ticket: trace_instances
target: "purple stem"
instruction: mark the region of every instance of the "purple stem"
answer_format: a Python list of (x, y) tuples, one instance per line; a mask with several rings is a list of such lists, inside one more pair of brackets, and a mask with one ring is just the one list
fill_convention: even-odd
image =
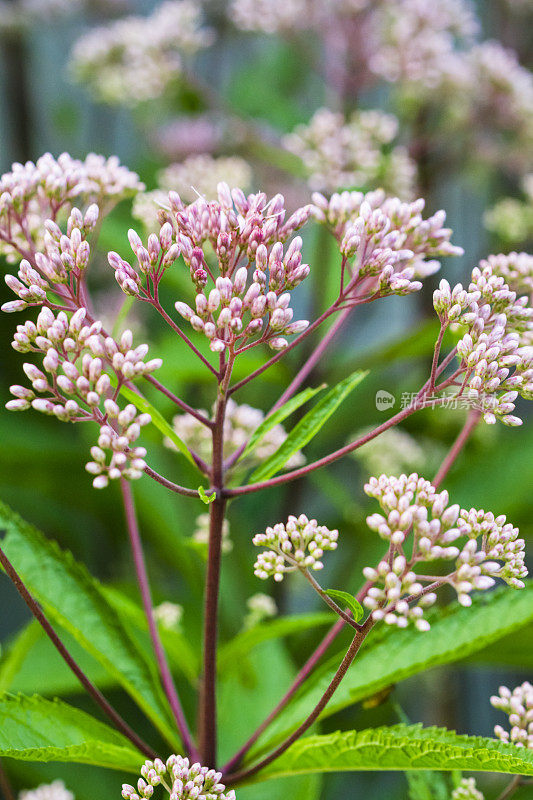
[(156, 752), (140, 738), (130, 727), (115, 709), (111, 705), (100, 691), (90, 680), (79, 666), (65, 646), (44, 614), (40, 607), (23, 582), (23, 581), (0, 546), (0, 562), (6, 573), (11, 580), (16, 589), (59, 653), (69, 667), (89, 694), (119, 731), (131, 741), (140, 751), (151, 759), (155, 758)]
[(184, 411), (192, 416), (207, 427), (212, 428), (213, 423), (204, 415), (199, 411), (193, 408), (183, 401), (169, 390), (151, 375), (145, 375), (144, 378), (154, 386), (154, 387), (168, 398)]
[(279, 714), (286, 706), (298, 689), (304, 682), (324, 655), (343, 628), (345, 624), (343, 620), (339, 619), (332, 627), (328, 633), (314, 652), (298, 673), (292, 685), (268, 716), (252, 735), (239, 750), (227, 763), (222, 769), (224, 775), (229, 774), (240, 764), (245, 755)]
[[(297, 691), (314, 669), (339, 634), (345, 627), (344, 619), (338, 619), (300, 670), (290, 688), (264, 721), (240, 749), (222, 769), (224, 774), (229, 773), (239, 765), (246, 754), (272, 722), (287, 705)], [(356, 595), (358, 601), (362, 600), (372, 583), (368, 580)]]
[(13, 790), (9, 780), (0, 762), (0, 796), (2, 796), (7, 800), (15, 800), (15, 794)]
[(228, 393), (231, 395), (242, 387), (265, 371), (293, 349), (330, 316), (338, 310), (336, 304), (334, 304), (320, 315), (307, 329), (293, 340), (285, 349), (280, 351), (261, 366), (230, 388)]
[(271, 753), (253, 766), (235, 773), (225, 774), (224, 781), (229, 785), (233, 785), (256, 774), (275, 760), (281, 755), (312, 726), (328, 703), (346, 674), (367, 635), (374, 625), (371, 614), (364, 624), (356, 633), (348, 650), (328, 687), (311, 713), (295, 731)]
[(120, 482), (129, 536), (138, 583), (147, 620), (150, 635), (163, 686), (171, 708), (186, 751), (195, 761), (197, 757), (197, 752), (189, 730), (161, 641), (154, 615), (150, 587), (134, 504), (134, 500), (130, 485), (127, 480), (121, 478)]
[[(367, 434), (322, 458), (305, 466), (280, 475), (262, 482), (225, 490), (225, 497), (234, 497), (274, 487), (304, 476), (315, 470), (332, 463), (358, 448), (417, 411), (423, 409), (425, 406), (423, 401), (416, 399), (413, 403)], [(432, 407), (445, 402), (445, 397), (432, 401)]]
[(481, 418), (481, 412), (473, 408), (469, 413), (464, 425), (462, 429), (447, 455), (443, 461), (437, 473), (433, 482), (435, 487), (439, 487), (442, 482), (447, 475), (454, 462), (466, 443), (471, 434), (478, 424)]
[[(287, 705), (301, 685), (302, 685), (345, 626), (345, 622), (340, 618), (332, 627), (314, 652), (301, 669), (290, 688), (265, 720), (240, 749), (223, 768), (224, 774), (230, 773), (239, 765), (246, 754), (272, 722)], [(436, 488), (440, 485), (480, 419), (480, 414), (476, 411), (471, 411), (463, 428), (439, 469), (433, 482)], [(362, 600), (372, 582), (367, 582), (357, 594), (357, 599)]]
[(197, 490), (189, 489), (173, 482), (158, 473), (148, 466), (144, 468), (144, 473), (162, 485), (175, 493), (180, 494), (184, 496), (198, 498), (199, 494)]
[(435, 388), (435, 383), (437, 375), (438, 364), (443, 338), (448, 324), (441, 322), (441, 325), (435, 346), (434, 351), (431, 370), (428, 390), (428, 394), (431, 395)]
[(216, 492), (216, 496), (210, 508), (209, 542), (204, 604), (203, 669), (198, 713), (200, 750), (202, 763), (212, 767), (216, 766), (217, 752), (216, 661), (218, 637), (218, 615), (221, 563), (222, 537), (226, 503), (224, 495), (224, 424), (227, 400), (227, 392), (235, 357), (231, 351), (227, 363), (220, 361), (220, 374), (215, 419), (212, 431), (212, 466), (211, 481)]
[(218, 377), (218, 374), (216, 370), (186, 335), (172, 319), (160, 304), (158, 301), (154, 301), (153, 306), (161, 315), (170, 326), (190, 348), (213, 374)]

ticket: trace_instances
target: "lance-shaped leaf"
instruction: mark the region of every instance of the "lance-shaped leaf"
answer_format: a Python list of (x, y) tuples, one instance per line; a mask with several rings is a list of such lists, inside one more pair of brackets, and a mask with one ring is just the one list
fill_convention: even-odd
[[(435, 666), (452, 663), (461, 660), (533, 621), (533, 581), (529, 581), (523, 590), (514, 590), (504, 587), (476, 598), (469, 609), (454, 603), (427, 616), (431, 623), (430, 631), (420, 632), (413, 628), (402, 630), (383, 627), (372, 633), (322, 714), (324, 718), (358, 701), (373, 695), (391, 685)], [(332, 658), (312, 675), (295, 695), (294, 699), (267, 730), (252, 752), (264, 751), (283, 739), (305, 719), (324, 693), (344, 655), (343, 651)]]
[(60, 625), (117, 680), (170, 742), (176, 745), (176, 735), (170, 710), (159, 683), (154, 666), (131, 638), (116, 612), (106, 599), (98, 583), (88, 572), (84, 566), (76, 561), (70, 552), (61, 550), (57, 544), (48, 540), (36, 529), (23, 520), (4, 504), (0, 502), (0, 530), (6, 531), (1, 546), (24, 582), (41, 605), (52, 623)]
[(253, 473), (250, 479), (250, 483), (266, 480), (271, 477), (283, 467), (291, 457), (313, 439), (343, 401), (367, 375), (367, 371), (358, 370), (330, 390), (300, 421), (291, 431), (286, 439), (278, 449), (257, 469)]
[(268, 415), (253, 433), (240, 458), (243, 459), (253, 451), (260, 443), (268, 432), (283, 421), (314, 396), (325, 388), (326, 384), (314, 389), (310, 388), (304, 390), (296, 395), (274, 412)]
[[(0, 692), (7, 692), (27, 694), (37, 693), (42, 696), (72, 695), (86, 691), (76, 676), (69, 668), (36, 620), (32, 619), (10, 643), (0, 663)], [(116, 679), (81, 647), (63, 628), (60, 633), (63, 643), (81, 668), (102, 691), (118, 686)]]
[(57, 700), (53, 701), (35, 695), (31, 696), (4, 694), (0, 696), (0, 756), (21, 760), (46, 762), (53, 761), (83, 763), (127, 771), (137, 772), (145, 757), (124, 737), (110, 727), (82, 711)]
[(296, 742), (276, 761), (256, 776), (255, 780), (264, 780), (277, 777), (318, 772), (385, 770), (405, 771), (410, 770), (439, 770), (443, 771), (462, 770), (528, 775), (533, 775), (533, 751), (500, 742), (494, 739), (459, 735), (452, 731), (432, 727), (424, 728), (420, 725), (398, 725), (360, 731), (337, 732), (329, 735), (311, 736)]
[(355, 596), (347, 592), (334, 589), (325, 589), (325, 594), (336, 602), (340, 606), (349, 608), (356, 623), (364, 616), (364, 610), (363, 608)]

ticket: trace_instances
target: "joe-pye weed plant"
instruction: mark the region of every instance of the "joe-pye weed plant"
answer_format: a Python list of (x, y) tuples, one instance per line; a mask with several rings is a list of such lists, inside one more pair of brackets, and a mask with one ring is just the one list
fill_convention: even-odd
[[(440, 269), (439, 257), (459, 254), (442, 211), (425, 218), (423, 199), (408, 204), (381, 192), (314, 195), (311, 203), (287, 215), (283, 195), (248, 194), (220, 183), (216, 202), (199, 198), (187, 206), (172, 190), (159, 213), (159, 232), (144, 239), (134, 230), (125, 231), (133, 254), (128, 260), (111, 251), (106, 259), (126, 297), (162, 319), (175, 335), (176, 360), (187, 347), (201, 363), (212, 383), (212, 411), (195, 409), (155, 377), (162, 361), (128, 331), (103, 323), (89, 290), (92, 259), (102, 219), (118, 200), (143, 189), (136, 175), (112, 160), (93, 155), (81, 162), (65, 154), (15, 166), (0, 180), (0, 245), (14, 271), (5, 280), (17, 297), (3, 306), (5, 312), (33, 311), (32, 318), (17, 325), (12, 346), (24, 356), (25, 384), (11, 386), (10, 411), (37, 411), (67, 423), (91, 422), (96, 436), (86, 467), (97, 490), (119, 481), (135, 569), (153, 652), (148, 657), (130, 631), (143, 625), (126, 601), (97, 583), (77, 562), (3, 506), (0, 560), (9, 577), (65, 661), (108, 719), (106, 724), (63, 702), (4, 693), (0, 698), (0, 754), (14, 758), (88, 763), (141, 774), (135, 785), (123, 784), (124, 800), (147, 798), (163, 789), (173, 800), (235, 798), (245, 783), (282, 776), (341, 770), (455, 770), (455, 799), (482, 797), (472, 779), (462, 779), (457, 770), (514, 773), (507, 797), (533, 769), (533, 695), (527, 682), (512, 693), (503, 686), (493, 704), (510, 714), (510, 732), (498, 726), (495, 740), (463, 736), (446, 730), (404, 724), (367, 730), (308, 735), (316, 721), (433, 664), (450, 663), (527, 624), (533, 613), (520, 531), (497, 511), (459, 507), (441, 484), (477, 424), (521, 425), (514, 401), (533, 398), (533, 256), (490, 256), (475, 267), (466, 287), (441, 280), (433, 300), (440, 327), (426, 381), (413, 389), (411, 401), (375, 429), (309, 463), (301, 452), (344, 402), (357, 411), (357, 388), (367, 374), (356, 370), (334, 387), (312, 385), (313, 371), (334, 345), (335, 335), (360, 306), (419, 291), (425, 278)], [(297, 509), (265, 529), (248, 532), (260, 551), (253, 569), (258, 580), (279, 582), (299, 572), (336, 620), (268, 716), (225, 764), (218, 759), (217, 668), (239, 643), (219, 641), (219, 589), (228, 507), (242, 496), (285, 485), (337, 461), (419, 411), (449, 405), (452, 396), (469, 408), (465, 425), (435, 475), (380, 474), (370, 478), (363, 489), (376, 502), (367, 527), (384, 542), (381, 559), (365, 567), (358, 586), (324, 587), (317, 578), (329, 551), (342, 547), (343, 534)], [(197, 718), (186, 717), (154, 610), (132, 487), (137, 479), (156, 481), (171, 492), (190, 498), (192, 517), (206, 503), (208, 524), (201, 665), (189, 691), (197, 691)], [(312, 320), (295, 319), (293, 296), (314, 268), (302, 260), (303, 236), (318, 223), (334, 238), (338, 250), (337, 297)], [(140, 707), (157, 733), (157, 749), (125, 720), (82, 669), (58, 633), (61, 627), (106, 668)], [(241, 390), (308, 339), (313, 345), (274, 406), (261, 412), (238, 403)], [(139, 439), (150, 424), (198, 471), (198, 486), (179, 484), (179, 461), (173, 475), (157, 473)], [(190, 292), (167, 305), (163, 286), (169, 269), (190, 274)], [(260, 607), (273, 614), (268, 595), (251, 607), (250, 628), (259, 641), (270, 638), (273, 623), (261, 622)], [(143, 394), (149, 386), (176, 406), (173, 426)], [(336, 664), (323, 660), (341, 631), (351, 629), (351, 643)], [(234, 366), (253, 349), (260, 364), (235, 380)], [(282, 425), (300, 408), (300, 419), (287, 434)], [(458, 602), (436, 607), (439, 595), (449, 599), (451, 589)], [(475, 598), (500, 582), (509, 586)]]

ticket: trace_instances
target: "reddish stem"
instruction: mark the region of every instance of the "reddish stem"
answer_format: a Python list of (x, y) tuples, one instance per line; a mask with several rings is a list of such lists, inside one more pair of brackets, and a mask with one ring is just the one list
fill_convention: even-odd
[(218, 377), (217, 371), (204, 356), (168, 314), (156, 299), (152, 304), (153, 306), (161, 315), (170, 326), (180, 337), (214, 375)]
[(190, 497), (198, 498), (199, 494), (197, 490), (189, 489), (173, 482), (158, 473), (148, 466), (144, 468), (144, 473), (162, 485), (175, 493)]
[(228, 393), (231, 395), (239, 389), (258, 376), (278, 361), (295, 347), (330, 316), (338, 310), (336, 304), (334, 304), (320, 315), (307, 329), (293, 340), (285, 349), (280, 351), (268, 361), (240, 381), (235, 384), (230, 388)]
[[(425, 408), (424, 402), (416, 399), (410, 405), (373, 430), (351, 443), (312, 463), (262, 482), (225, 490), (225, 497), (231, 497), (238, 496), (274, 487), (304, 476), (315, 470), (332, 463), (358, 448), (379, 435), (386, 430), (402, 421), (416, 411)], [(446, 399), (438, 399), (432, 402), (432, 407), (443, 403)]]
[(471, 434), (478, 424), (481, 418), (481, 412), (473, 408), (469, 413), (466, 421), (462, 429), (447, 455), (441, 465), (437, 473), (433, 482), (435, 487), (439, 487), (442, 482), (447, 475), (454, 462), (466, 443)]
[(100, 691), (90, 680), (79, 666), (65, 646), (46, 617), (38, 604), (25, 585), (1, 547), (0, 548), (0, 562), (6, 573), (11, 580), (16, 589), (59, 653), (69, 667), (89, 694), (117, 729), (133, 743), (140, 751), (151, 759), (155, 758), (156, 752), (140, 738), (106, 699)]
[(311, 713), (295, 731), (271, 753), (253, 766), (232, 774), (224, 776), (225, 784), (233, 785), (256, 774), (275, 760), (281, 755), (311, 727), (326, 706), (345, 676), (364, 640), (375, 623), (370, 615), (364, 624), (356, 633), (348, 650), (328, 687)]
[(159, 670), (163, 687), (171, 708), (186, 751), (195, 761), (197, 757), (196, 748), (191, 736), (162, 644), (154, 615), (149, 581), (135, 509), (133, 494), (127, 480), (121, 478), (120, 482), (128, 531), (137, 578), (152, 644)]
[(225, 516), (226, 500), (224, 496), (224, 424), (227, 400), (227, 392), (235, 357), (231, 351), (227, 363), (220, 359), (220, 377), (214, 424), (212, 430), (212, 465), (211, 480), (216, 496), (210, 508), (209, 542), (204, 607), (204, 634), (203, 671), (200, 694), (198, 719), (200, 751), (202, 763), (212, 767), (216, 766), (217, 750), (216, 666), (218, 635), (218, 615), (223, 528)]
[(212, 428), (213, 423), (203, 414), (190, 406), (174, 394), (169, 390), (155, 378), (151, 375), (145, 375), (144, 378), (156, 388), (160, 392), (173, 402), (184, 411), (192, 416), (207, 427)]

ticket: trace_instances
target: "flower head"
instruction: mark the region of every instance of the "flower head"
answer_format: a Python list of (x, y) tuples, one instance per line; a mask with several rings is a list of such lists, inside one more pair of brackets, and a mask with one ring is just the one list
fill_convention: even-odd
[[(274, 350), (281, 350), (288, 346), (287, 336), (301, 333), (309, 326), (306, 320), (293, 320), (294, 313), (291, 307), (291, 291), (309, 275), (309, 266), (302, 263), (302, 239), (296, 236), (285, 249), (284, 242), (310, 218), (311, 206), (300, 208), (286, 220), (283, 195), (277, 195), (269, 201), (263, 193), (246, 195), (239, 189), (230, 190), (226, 183), (218, 184), (218, 201), (207, 202), (203, 197), (186, 206), (176, 192), (169, 192), (170, 211), (161, 215), (162, 224), (159, 235), (151, 234), (146, 248), (135, 231), (129, 231), (130, 243), (139, 264), (135, 268), (115, 254), (110, 262), (121, 288), (128, 294), (139, 294), (150, 301), (150, 287), (143, 274), (158, 282), (162, 271), (180, 254), (188, 267), (196, 296), (192, 306), (180, 300), (174, 304), (178, 314), (191, 324), (192, 329), (204, 334), (212, 351), (218, 354), (230, 349), (239, 354), (240, 349), (266, 343)], [(203, 247), (209, 243), (217, 258), (217, 268), (213, 271)]]
[(176, 755), (171, 755), (165, 763), (158, 758), (153, 761), (146, 761), (141, 769), (142, 777), (138, 780), (136, 788), (128, 784), (123, 784), (122, 791), (122, 800), (148, 800), (153, 796), (154, 788), (163, 784), (169, 792), (171, 800), (235, 800), (236, 796), (234, 790), (226, 791), (224, 785), (219, 782), (223, 774), (202, 766), (198, 763), (189, 764), (189, 759)]
[(247, 599), (246, 604), (248, 611), (244, 621), (244, 628), (251, 628), (267, 619), (274, 617), (278, 612), (277, 605), (272, 597), (263, 593), (256, 593)]
[(65, 783), (61, 780), (56, 780), (49, 784), (42, 784), (34, 789), (21, 791), (18, 796), (18, 800), (74, 800), (74, 794), (66, 788)]
[(124, 167), (116, 156), (108, 158), (91, 152), (83, 161), (72, 157), (67, 153), (63, 153), (56, 159), (50, 153), (46, 153), (35, 162), (14, 163), (11, 171), (0, 176), (0, 253), (5, 254), (10, 261), (19, 261), (22, 253), (42, 248), (46, 233), (45, 224), (47, 220), (67, 219), (75, 201), (80, 210), (72, 227), (89, 228), (97, 222), (93, 219), (94, 209), (87, 210), (94, 203), (108, 210), (121, 199), (132, 196), (144, 188), (137, 174)]
[(463, 778), (457, 787), (452, 791), (451, 800), (484, 800), (484, 795), (477, 788), (475, 778)]
[(276, 582), (283, 580), (284, 574), (298, 569), (303, 570), (309, 569), (318, 570), (323, 568), (322, 557), (324, 552), (333, 550), (337, 548), (338, 530), (330, 530), (325, 526), (319, 526), (315, 519), (309, 520), (307, 516), (303, 514), (298, 517), (290, 515), (286, 524), (280, 523), (266, 529), (265, 533), (258, 534), (253, 537), (253, 542), (255, 546), (271, 548), (259, 554), (253, 570), (258, 578), (265, 579), (272, 576)]
[(155, 620), (167, 629), (175, 629), (179, 627), (183, 614), (183, 607), (177, 604), (165, 600), (164, 602), (153, 608), (153, 615)]
[(85, 83), (97, 98), (109, 103), (135, 106), (141, 102), (160, 96), (183, 72), (183, 60), (210, 44), (212, 40), (212, 32), (203, 26), (201, 14), (198, 4), (187, 0), (166, 0), (148, 17), (131, 16), (92, 30), (78, 39), (71, 53), (71, 69), (78, 81)]
[[(423, 616), (424, 609), (435, 602), (437, 589), (444, 584), (454, 587), (461, 605), (470, 606), (472, 591), (490, 588), (498, 577), (515, 588), (523, 588), (527, 571), (524, 564), (524, 540), (518, 537), (519, 530), (506, 521), (505, 516), (496, 517), (490, 512), (460, 509), (459, 505), (449, 505), (448, 491), (438, 492), (430, 482), (414, 473), (410, 475), (372, 477), (365, 487), (365, 492), (379, 502), (383, 512), (369, 515), (367, 525), (389, 544), (389, 556), (374, 568), (367, 567), (362, 571), (370, 584), (363, 602), (375, 619), (404, 628), (412, 621), (419, 630), (429, 630), (429, 624)], [(454, 568), (444, 574), (420, 574), (421, 565), (454, 560)]]
[(308, 174), (311, 189), (333, 191), (342, 188), (367, 186), (371, 188), (383, 187), (388, 191), (404, 197), (411, 196), (415, 177), (416, 167), (402, 147), (393, 147), (392, 143), (397, 134), (398, 122), (394, 116), (378, 111), (355, 111), (347, 121), (342, 114), (333, 112), (326, 108), (320, 108), (307, 125), (300, 125), (284, 139), (285, 147), (301, 158)]
[[(89, 322), (87, 309), (81, 308), (70, 317), (62, 310), (56, 316), (47, 306), (40, 310), (36, 323), (28, 321), (23, 325), (18, 325), (12, 345), (18, 352), (43, 354), (42, 370), (32, 363), (24, 363), (24, 370), (33, 388), (16, 385), (9, 387), (14, 399), (5, 404), (9, 411), (22, 411), (31, 408), (65, 422), (94, 421), (101, 427), (97, 445), (91, 449), (92, 460), (87, 465), (87, 470), (95, 476), (93, 483), (96, 489), (106, 486), (109, 480), (121, 477), (132, 479), (140, 477), (145, 467), (146, 449), (132, 445), (140, 435), (141, 428), (151, 421), (149, 414), (139, 414), (134, 405), (128, 404), (122, 409), (110, 394), (111, 376), (120, 384), (136, 377), (149, 374), (161, 365), (161, 359), (144, 360), (148, 351), (148, 345), (140, 345), (134, 348), (131, 331), (125, 331), (118, 342), (103, 333), (100, 321)], [(111, 460), (107, 461), (106, 451), (111, 452)]]
[(459, 284), (451, 289), (447, 281), (443, 280), (434, 294), (434, 306), (443, 324), (457, 322), (466, 327), (466, 331), (457, 344), (457, 351), (461, 361), (461, 369), (464, 374), (463, 383), (459, 391), (476, 407), (483, 411), (485, 421), (492, 424), (498, 419), (508, 425), (520, 425), (523, 421), (513, 414), (515, 399), (519, 394), (527, 400), (533, 397), (533, 313), (526, 296), (519, 297), (512, 291), (498, 271), (503, 266), (500, 257), (490, 257), (473, 270), (471, 282), (467, 291)]
[(500, 686), (499, 694), (490, 698), (491, 705), (509, 715), (510, 731), (506, 731), (499, 724), (495, 728), (495, 733), (498, 739), (515, 745), (519, 747), (533, 750), (533, 687), (529, 682), (525, 682), (511, 691), (505, 686)]

